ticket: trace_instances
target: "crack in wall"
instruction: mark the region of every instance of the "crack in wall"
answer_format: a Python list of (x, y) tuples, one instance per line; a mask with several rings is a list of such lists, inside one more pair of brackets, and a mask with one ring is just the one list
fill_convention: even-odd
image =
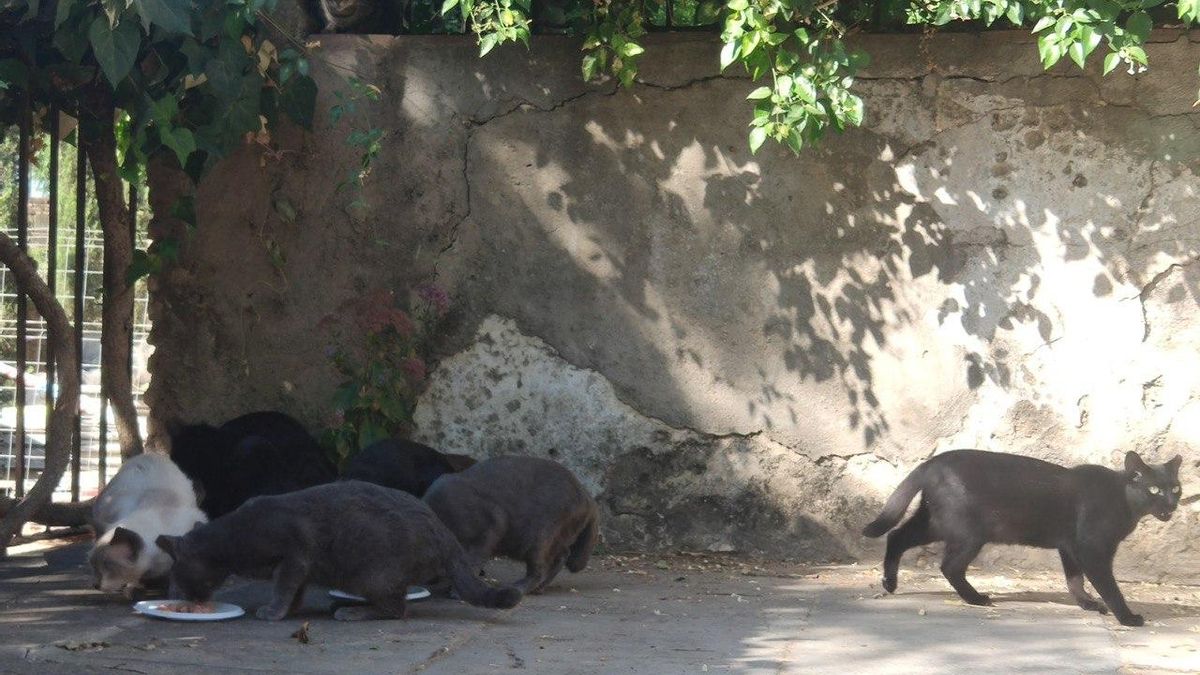
[(1185, 268), (1200, 262), (1200, 255), (1185, 261), (1174, 263), (1155, 274), (1151, 278), (1142, 288), (1139, 295), (1124, 299), (1128, 301), (1136, 298), (1140, 304), (1144, 326), (1143, 343), (1147, 342), (1151, 334), (1151, 323), (1149, 319), (1146, 301), (1160, 283), (1177, 270)]

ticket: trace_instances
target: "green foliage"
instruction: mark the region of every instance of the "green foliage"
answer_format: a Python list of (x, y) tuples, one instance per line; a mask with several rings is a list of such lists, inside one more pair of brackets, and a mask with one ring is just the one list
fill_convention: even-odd
[[(864, 102), (852, 92), (856, 72), (866, 64), (866, 55), (848, 50), (844, 41), (848, 32), (866, 21), (903, 19), (910, 24), (936, 27), (963, 21), (990, 26), (1002, 20), (1006, 25), (1029, 28), (1038, 38), (1038, 51), (1043, 67), (1050, 68), (1066, 57), (1082, 68), (1099, 49), (1105, 53), (1102, 66), (1105, 75), (1123, 63), (1130, 74), (1144, 71), (1148, 65), (1144, 45), (1155, 22), (1150, 13), (1175, 6), (1174, 14), (1184, 25), (1200, 23), (1200, 0), (879, 0), (855, 3), (836, 0), (668, 0), (669, 6), (657, 0), (568, 0), (547, 4), (561, 20), (557, 31), (584, 35), (582, 70), (585, 81), (614, 77), (627, 87), (636, 81), (647, 26), (664, 26), (670, 10), (673, 26), (720, 24), (722, 45), (717, 56), (722, 70), (739, 64), (758, 85), (747, 96), (753, 106), (748, 142), (754, 152), (770, 139), (797, 151), (832, 130), (839, 131), (864, 123)], [(482, 56), (502, 42), (528, 41), (529, 3), (514, 5), (512, 0), (445, 0), (443, 14), (459, 6), (463, 20), (477, 36)], [(493, 17), (514, 6), (522, 19), (519, 34)]]
[[(83, 124), (108, 124), (114, 108), (119, 114), (115, 129), (123, 179), (133, 181), (152, 154), (168, 150), (194, 180), (198, 180), (216, 161), (236, 148), (253, 143), (272, 151), (271, 132), (284, 118), (311, 130), (318, 88), (310, 73), (311, 54), (306, 46), (296, 41), (280, 52), (267, 35), (281, 36), (294, 42), (268, 18), (275, 0), (226, 0), (198, 4), (187, 0), (57, 0), (10, 0), (0, 12), (0, 123), (11, 123), (19, 99), (27, 90), (41, 114), (50, 103), (81, 117)], [(158, 270), (177, 253), (177, 242), (159, 242), (154, 251), (138, 251), (129, 274), (130, 280)], [(188, 204), (177, 210), (188, 225), (195, 226), (195, 205)], [(364, 148), (365, 164), (379, 152), (378, 144)], [(353, 81), (352, 91), (369, 86)], [(95, 110), (97, 100), (109, 102)]]
[(583, 46), (585, 53), (582, 63), (583, 78), (591, 81), (602, 75), (613, 75), (625, 86), (631, 86), (637, 73), (638, 59), (646, 50), (636, 41), (646, 33), (643, 3), (626, 0), (611, 0), (603, 3), (597, 2)]
[(445, 0), (441, 11), (444, 16), (457, 7), (460, 11), (463, 21), (476, 35), (480, 50), (480, 56), (484, 56), (497, 46), (509, 42), (521, 42), (528, 46), (530, 37), (531, 15), (531, 0), (487, 0), (482, 2), (475, 0)]
[(334, 394), (334, 418), (325, 435), (325, 441), (340, 465), (355, 453), (378, 440), (405, 435), (411, 431), (416, 400), (426, 376), (425, 352), (438, 322), (446, 313), (448, 304), (445, 292), (435, 286), (425, 286), (412, 296), (408, 312), (399, 307), (392, 292), (383, 289), (370, 292), (345, 304), (341, 309), (349, 316), (355, 335), (335, 334), (335, 340), (327, 352), (332, 363), (344, 379)]

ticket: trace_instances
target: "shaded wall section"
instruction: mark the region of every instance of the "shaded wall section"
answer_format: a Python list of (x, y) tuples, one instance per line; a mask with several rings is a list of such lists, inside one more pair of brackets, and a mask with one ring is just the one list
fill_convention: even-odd
[[(604, 505), (606, 541), (619, 548), (736, 550), (811, 560), (876, 557), (880, 546), (856, 534), (906, 472), (935, 452), (966, 446), (1117, 467), (1128, 448), (1160, 461), (1181, 452), (1186, 493), (1200, 489), (1200, 379), (1199, 116), (1193, 110), (1198, 35), (1156, 34), (1149, 73), (1103, 77), (1062, 66), (1044, 74), (1028, 35), (863, 37), (874, 64), (857, 85), (870, 111), (863, 128), (828, 140), (798, 157), (770, 146), (752, 158), (745, 145), (748, 80), (718, 75), (711, 36), (659, 36), (633, 89), (580, 82), (577, 42), (549, 37), (478, 60), (472, 44), (452, 37), (322, 37), (325, 59), (357, 70), (385, 92), (368, 114), (390, 136), (361, 196), (334, 189), (355, 158), (323, 112), (315, 133), (282, 138), (277, 158), (249, 150), (227, 161), (199, 190), (200, 226), (181, 259), (155, 286), (151, 403), (157, 417), (218, 420), (258, 407), (287, 410), (319, 429), (329, 417), (336, 377), (324, 354), (333, 332), (318, 322), (347, 300), (379, 286), (402, 290), (436, 277), (456, 305), (419, 412), (417, 437), (447, 450), (482, 456), (509, 451), (555, 457), (577, 471)], [(1198, 508), (1190, 503), (1168, 524), (1145, 522), (1118, 558), (1126, 573), (1145, 576), (1200, 569)], [(282, 197), (297, 207), (295, 223), (284, 222), (271, 204)], [(1027, 557), (1025, 550), (995, 550), (992, 561)], [(337, 86), (325, 75), (322, 112)]]

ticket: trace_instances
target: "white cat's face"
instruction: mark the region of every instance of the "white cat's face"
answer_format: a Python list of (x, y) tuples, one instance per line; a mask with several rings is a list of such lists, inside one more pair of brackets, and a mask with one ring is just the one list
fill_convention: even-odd
[(90, 559), (93, 572), (93, 586), (101, 591), (113, 593), (129, 591), (139, 587), (143, 570), (127, 545), (119, 544), (115, 545), (108, 544), (97, 546), (92, 552)]
[(128, 594), (141, 587), (141, 580), (147, 570), (144, 541), (136, 532), (118, 527), (111, 537), (103, 538), (96, 543), (89, 555), (89, 560), (93, 573), (93, 587), (106, 592), (124, 592)]

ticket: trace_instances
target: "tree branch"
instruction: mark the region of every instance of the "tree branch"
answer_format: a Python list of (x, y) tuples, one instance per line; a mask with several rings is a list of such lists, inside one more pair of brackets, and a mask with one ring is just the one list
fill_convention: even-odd
[(133, 234), (122, 181), (118, 169), (114, 129), (115, 109), (110, 90), (105, 85), (93, 93), (93, 105), (88, 107), (91, 119), (81, 120), (79, 138), (92, 169), (95, 192), (104, 238), (103, 299), (101, 344), (102, 350), (102, 383), (113, 409), (122, 458), (126, 459), (141, 453), (143, 448), (132, 391), (131, 363), (132, 355), (131, 343), (134, 306), (134, 288), (125, 282), (133, 257)]
[(11, 505), (0, 519), (0, 558), (12, 539), (31, 518), (46, 508), (69, 462), (75, 415), (79, 410), (80, 384), (78, 370), (79, 357), (72, 339), (73, 330), (64, 310), (38, 273), (35, 262), (7, 235), (0, 231), (0, 261), (11, 270), (17, 287), (29, 296), (46, 323), (48, 339), (52, 346), (58, 370), (59, 393), (47, 428), (45, 451), (45, 465), (42, 474), (23, 499)]

